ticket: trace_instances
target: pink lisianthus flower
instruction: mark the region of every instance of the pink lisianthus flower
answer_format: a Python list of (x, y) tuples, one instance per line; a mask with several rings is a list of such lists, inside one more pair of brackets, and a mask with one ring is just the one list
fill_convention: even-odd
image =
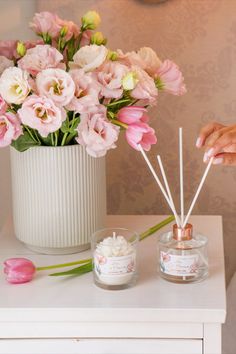
[(151, 48), (147, 47), (143, 47), (139, 49), (138, 53), (137, 53), (141, 60), (145, 63), (143, 69), (151, 76), (153, 76), (160, 67), (162, 63), (160, 59), (158, 58), (156, 52)]
[(102, 97), (109, 98), (113, 98), (117, 99), (121, 98), (123, 94), (122, 81), (123, 77), (125, 76), (129, 69), (125, 66), (117, 62), (108, 61), (110, 62), (105, 62), (98, 70), (96, 73), (97, 75), (97, 79), (101, 86), (101, 89), (100, 94)]
[(18, 112), (21, 122), (29, 127), (37, 130), (42, 137), (47, 137), (49, 133), (57, 131), (61, 126), (66, 117), (66, 111), (62, 108), (57, 106), (50, 98), (37, 96), (38, 95), (30, 95), (24, 102)]
[(0, 55), (0, 75), (2, 74), (4, 70), (10, 67), (13, 67), (14, 66), (14, 62), (13, 61), (8, 59), (7, 57), (3, 56)]
[(93, 33), (94, 32), (90, 30), (86, 30), (82, 33), (82, 37), (80, 43), (80, 47), (82, 47), (90, 44), (90, 40)]
[(80, 113), (84, 113), (91, 109), (91, 107), (99, 104), (98, 94), (99, 96), (100, 87), (95, 78), (94, 78), (92, 73), (86, 73), (81, 69), (74, 69), (69, 72), (75, 84), (75, 93), (72, 99), (66, 107), (69, 111), (75, 111)]
[(132, 67), (132, 71), (136, 74), (138, 82), (134, 89), (130, 92), (131, 97), (135, 98), (136, 99), (143, 100), (146, 104), (155, 105), (157, 101), (158, 91), (155, 85), (155, 83), (153, 79), (143, 70), (136, 66)]
[(5, 41), (0, 41), (0, 55), (5, 57), (9, 59), (9, 60), (13, 60), (17, 55), (16, 49), (17, 47), (17, 41), (15, 40), (9, 40)]
[(74, 36), (75, 38), (79, 36), (80, 32), (80, 28), (72, 21), (63, 20), (58, 17), (57, 20), (57, 22), (60, 28), (60, 32), (63, 31), (65, 32), (65, 34), (64, 38), (67, 42), (69, 40)]
[(0, 96), (0, 115), (4, 114), (5, 113), (7, 108), (7, 104), (4, 99), (3, 99), (1, 95)]
[(17, 115), (10, 112), (5, 112), (3, 111), (0, 115), (0, 147), (5, 147), (11, 144), (12, 140), (16, 140), (22, 133), (22, 127), (21, 127), (19, 119)]
[(120, 110), (117, 115), (117, 119), (123, 123), (128, 125), (125, 133), (128, 144), (135, 149), (139, 151), (139, 143), (145, 151), (149, 151), (152, 144), (156, 144), (157, 140), (154, 129), (153, 129), (146, 123), (150, 120), (147, 114), (147, 110), (143, 107), (139, 106), (131, 106), (129, 107), (125, 107)]
[(37, 74), (36, 79), (37, 90), (41, 96), (45, 96), (52, 99), (56, 104), (61, 106), (65, 106), (71, 101), (74, 96), (75, 90), (75, 84), (73, 80), (69, 74), (63, 70), (58, 68), (54, 69), (46, 69)]
[(24, 45), (26, 49), (26, 50), (36, 47), (38, 45), (43, 45), (44, 43), (42, 39), (36, 39), (38, 40), (24, 41)]
[(52, 47), (49, 45), (38, 45), (33, 48), (27, 50), (26, 54), (18, 61), (18, 67), (19, 67), (23, 70), (25, 70), (34, 76), (36, 75), (43, 70), (49, 68), (56, 68), (61, 66), (62, 65), (61, 61), (63, 60), (63, 56), (56, 48)]
[(109, 121), (106, 116), (106, 108), (101, 105), (95, 107), (89, 112), (81, 114), (80, 118), (81, 120), (77, 128), (78, 134), (76, 141), (83, 146), (85, 146), (88, 154), (94, 157), (100, 157), (105, 155), (109, 149), (112, 149), (116, 147), (115, 143), (118, 139), (119, 131), (120, 129)]
[(24, 258), (10, 258), (4, 262), (4, 272), (6, 275), (6, 279), (9, 283), (14, 284), (19, 284), (28, 282), (32, 280), (34, 275), (36, 271), (36, 268), (33, 263), (29, 260)]
[(136, 66), (142, 69), (145, 69), (146, 65), (145, 61), (144, 61), (139, 54), (134, 51), (125, 53), (124, 54), (122, 50), (118, 49), (117, 52), (118, 57), (117, 60), (130, 68), (133, 66)]
[(30, 28), (33, 29), (34, 32), (39, 35), (47, 34), (53, 39), (58, 37), (60, 33), (61, 27), (59, 24), (59, 17), (55, 14), (45, 11), (44, 12), (36, 13), (33, 18), (33, 20), (30, 24)]
[(183, 76), (177, 65), (173, 62), (169, 60), (165, 60), (157, 71), (156, 70), (155, 76), (157, 83), (158, 86), (171, 94), (180, 96), (186, 93), (186, 89)]

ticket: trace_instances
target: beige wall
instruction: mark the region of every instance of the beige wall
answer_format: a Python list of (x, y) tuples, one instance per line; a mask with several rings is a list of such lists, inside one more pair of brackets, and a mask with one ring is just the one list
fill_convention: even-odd
[[(236, 16), (236, 0), (170, 0), (160, 5), (148, 4), (148, 0), (37, 0), (38, 10), (51, 10), (66, 18), (77, 21), (87, 9), (96, 9), (101, 13), (103, 22), (101, 28), (108, 37), (110, 47), (126, 50), (136, 49), (144, 45), (153, 47), (161, 58), (170, 58), (177, 62), (183, 70), (188, 88), (188, 94), (180, 98), (164, 95), (160, 96), (158, 107), (151, 110), (152, 124), (158, 135), (158, 145), (149, 153), (155, 161), (155, 154), (160, 153), (165, 164), (172, 188), (177, 200), (179, 192), (178, 185), (177, 144), (178, 127), (182, 125), (184, 130), (185, 178), (186, 206), (190, 202), (204, 168), (202, 161), (202, 153), (194, 149), (197, 133), (202, 125), (211, 120), (219, 120), (223, 122), (232, 123), (236, 121)], [(162, 214), (170, 212), (139, 154), (126, 145), (120, 139), (119, 148), (109, 153), (107, 160), (108, 194), (108, 213), (127, 214)], [(224, 233), (227, 275), (228, 280), (236, 268), (236, 243), (235, 239), (236, 219), (236, 168), (213, 167), (194, 212), (196, 214), (221, 214), (224, 218)], [(20, 6), (27, 3), (32, 6), (32, 1), (9, 1), (0, 2)], [(13, 34), (21, 26), (5, 30), (1, 22), (1, 35), (8, 36), (8, 30)], [(1, 177), (9, 174), (2, 163)], [(32, 8), (28, 8), (27, 15), (31, 12)], [(0, 19), (4, 15), (1, 10)], [(4, 159), (6, 166), (8, 160)], [(24, 22), (21, 28), (25, 28)]]

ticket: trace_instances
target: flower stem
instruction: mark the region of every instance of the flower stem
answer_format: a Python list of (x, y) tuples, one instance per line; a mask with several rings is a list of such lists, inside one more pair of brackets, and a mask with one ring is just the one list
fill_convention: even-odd
[(175, 219), (174, 216), (171, 216), (169, 217), (156, 225), (152, 227), (144, 232), (140, 234), (140, 241), (144, 240), (146, 238), (162, 228), (163, 227), (167, 225)]
[(115, 105), (123, 103), (130, 102), (130, 99), (120, 99), (122, 100), (115, 101), (111, 103), (107, 104), (107, 107), (115, 106)]
[(68, 133), (65, 133), (62, 140), (61, 145), (62, 146), (64, 146), (66, 141), (66, 139), (68, 135)]
[(54, 146), (54, 140), (53, 133), (50, 134), (52, 146)]
[(126, 129), (128, 128), (128, 125), (115, 119), (113, 119), (110, 121), (116, 125), (120, 126)]
[(55, 142), (54, 146), (57, 146), (58, 142), (58, 131), (57, 131), (54, 133), (55, 137)]
[(48, 270), (58, 268), (67, 267), (75, 265), (89, 263), (91, 261), (91, 257), (90, 259), (86, 259), (73, 262), (61, 264), (52, 265), (48, 266), (38, 267), (35, 269), (38, 271), (44, 270)]

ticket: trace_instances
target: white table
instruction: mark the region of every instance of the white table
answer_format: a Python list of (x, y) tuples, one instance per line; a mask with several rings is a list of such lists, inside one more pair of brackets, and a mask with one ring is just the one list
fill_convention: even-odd
[[(0, 283), (0, 354), (137, 354), (221, 354), (221, 324), (225, 321), (226, 307), (222, 226), (221, 216), (194, 216), (191, 220), (195, 228), (209, 237), (210, 277), (203, 282), (194, 284), (174, 284), (161, 279), (157, 272), (157, 236), (153, 235), (140, 243), (140, 275), (136, 286), (127, 290), (115, 291), (107, 291), (96, 287), (93, 282), (91, 273), (75, 278), (67, 278), (48, 277), (43, 271), (29, 284), (11, 285), (6, 282), (1, 271)], [(69, 261), (87, 257), (90, 251), (75, 255), (61, 256), (35, 255), (14, 239), (11, 221), (9, 219), (0, 235), (0, 262), (7, 258), (15, 256), (26, 256), (39, 266)], [(142, 232), (164, 218), (163, 216), (108, 216), (106, 225), (126, 227)], [(161, 232), (170, 228), (168, 224)]]

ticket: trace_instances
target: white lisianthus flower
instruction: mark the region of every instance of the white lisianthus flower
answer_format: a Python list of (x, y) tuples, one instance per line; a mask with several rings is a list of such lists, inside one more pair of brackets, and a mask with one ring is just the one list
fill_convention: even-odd
[(0, 56), (0, 76), (6, 68), (12, 67), (14, 66), (14, 62), (11, 60), (10, 60), (4, 56)]
[(29, 77), (27, 72), (20, 69), (20, 68), (15, 67), (12, 67), (5, 69), (0, 78), (0, 94), (5, 101), (10, 104), (19, 104), (23, 103), (23, 102), (28, 95), (30, 91), (30, 86), (28, 80)]
[(81, 48), (76, 52), (73, 58), (73, 62), (70, 62), (70, 68), (72, 69), (76, 68), (80, 68), (84, 70), (86, 72), (92, 71), (99, 67), (106, 59), (108, 52), (107, 48), (105, 46), (101, 45), (99, 46), (94, 44), (92, 45), (88, 45)]

